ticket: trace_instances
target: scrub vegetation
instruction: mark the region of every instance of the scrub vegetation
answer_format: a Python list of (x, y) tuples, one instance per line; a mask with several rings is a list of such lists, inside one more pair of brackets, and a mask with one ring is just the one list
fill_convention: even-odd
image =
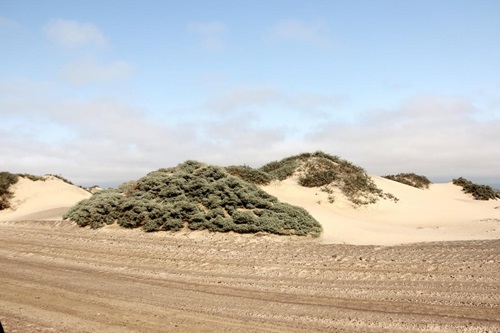
[(453, 179), (453, 184), (457, 185), (462, 187), (463, 192), (470, 194), (474, 197), (475, 200), (493, 200), (500, 199), (500, 192), (496, 191), (491, 187), (487, 185), (479, 185), (472, 182), (462, 177), (457, 179)]
[(245, 165), (243, 166), (230, 166), (225, 168), (228, 173), (234, 176), (236, 176), (247, 182), (259, 185), (267, 185), (274, 179), (271, 175), (261, 170), (251, 168), (251, 167)]
[[(275, 198), (257, 187), (254, 183), (264, 183), (268, 182), (266, 173), (246, 167), (232, 167), (226, 168), (209, 165), (195, 161), (187, 161), (173, 168), (161, 169), (150, 173), (136, 181), (126, 183), (115, 189), (100, 191), (88, 199), (82, 201), (65, 214), (64, 218), (74, 221), (79, 225), (97, 228), (116, 222), (121, 226), (128, 228), (140, 227), (147, 231), (177, 231), (182, 229), (245, 233), (263, 232), (282, 235), (317, 236), (321, 233), (321, 225), (304, 209), (280, 202)], [(245, 177), (253, 182), (243, 181)]]
[[(313, 153), (305, 153), (269, 163), (259, 168), (252, 168), (247, 165), (220, 167), (189, 160), (175, 167), (156, 170), (137, 180), (126, 182), (114, 189), (101, 190), (95, 193), (88, 199), (81, 201), (66, 213), (64, 218), (75, 222), (82, 227), (98, 228), (115, 223), (126, 228), (141, 228), (147, 231), (206, 230), (218, 232), (254, 233), (263, 232), (282, 235), (320, 236), (321, 226), (306, 210), (281, 202), (258, 187), (292, 177), (303, 187), (315, 187), (328, 194), (328, 202), (335, 202), (335, 195), (344, 195), (355, 207), (375, 203), (381, 198), (398, 201), (394, 196), (379, 189), (363, 169), (341, 158), (318, 151)], [(29, 176), (34, 180), (42, 180), (46, 177)], [(64, 181), (72, 183), (59, 176), (55, 176)]]
[(389, 175), (383, 176), (384, 178), (405, 184), (416, 188), (423, 189), (428, 189), (431, 183), (431, 181), (426, 177), (422, 175), (418, 175), (414, 173), (399, 173), (401, 174), (393, 175)]
[(258, 169), (272, 176), (276, 180), (283, 180), (294, 175), (298, 177), (298, 184), (305, 187), (318, 187), (329, 195), (327, 200), (331, 203), (335, 201), (333, 194), (333, 188), (337, 188), (356, 206), (370, 204), (374, 203), (381, 198), (387, 198), (395, 201), (399, 200), (389, 193), (385, 193), (377, 187), (371, 178), (366, 174), (365, 170), (337, 156), (330, 155), (320, 151), (312, 153), (305, 153), (269, 163)]
[(0, 210), (4, 210), (5, 209), (10, 208), (10, 199), (12, 198), (13, 194), (10, 190), (11, 185), (13, 185), (18, 182), (18, 176), (9, 172), (3, 171), (4, 172), (0, 172)]

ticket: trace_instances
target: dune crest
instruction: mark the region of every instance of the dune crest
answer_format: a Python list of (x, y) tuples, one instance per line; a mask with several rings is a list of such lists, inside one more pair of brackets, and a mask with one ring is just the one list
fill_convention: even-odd
[(19, 177), (18, 182), (11, 187), (11, 191), (15, 194), (11, 200), (11, 208), (0, 211), (0, 220), (60, 220), (65, 212), (79, 201), (89, 198), (92, 194), (79, 187), (68, 183), (56, 177), (52, 176), (46, 176), (44, 180), (33, 181), (25, 177)]

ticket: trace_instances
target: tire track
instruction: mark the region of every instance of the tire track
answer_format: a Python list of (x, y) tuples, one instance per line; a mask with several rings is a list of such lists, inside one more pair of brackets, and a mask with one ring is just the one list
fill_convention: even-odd
[[(202, 233), (169, 234), (165, 233), (148, 234), (133, 230), (116, 230), (111, 227), (99, 230), (81, 229), (63, 222), (23, 222), (0, 223), (0, 320), (12, 329), (28, 332), (38, 324), (41, 330), (46, 328), (56, 332), (66, 332), (77, 323), (80, 331), (181, 332), (195, 331), (242, 332), (387, 332), (500, 332), (500, 262), (497, 255), (500, 249), (500, 241), (479, 241), (418, 244), (390, 247), (335, 245), (322, 245), (315, 241), (293, 238), (244, 236)], [(23, 326), (22, 320), (33, 326)], [(25, 309), (20, 316), (19, 308)]]

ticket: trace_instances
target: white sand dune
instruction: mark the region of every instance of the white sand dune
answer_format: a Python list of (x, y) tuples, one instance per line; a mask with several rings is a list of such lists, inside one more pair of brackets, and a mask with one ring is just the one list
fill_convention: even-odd
[(56, 177), (48, 176), (46, 180), (33, 181), (27, 178), (19, 177), (19, 181), (10, 188), (14, 195), (11, 201), (12, 208), (0, 211), (0, 220), (60, 220), (66, 211), (78, 202), (91, 196), (90, 193), (77, 186), (69, 184)]
[(391, 245), (418, 242), (464, 240), (500, 239), (500, 200), (479, 201), (462, 192), (460, 187), (451, 183), (430, 185), (430, 189), (422, 190), (380, 177), (374, 176), (373, 179), (379, 188), (394, 195), (401, 200), (396, 203), (390, 200), (381, 200), (375, 204), (355, 208), (339, 193), (335, 193), (336, 199), (334, 203), (328, 203), (327, 194), (316, 188), (305, 188), (298, 185), (296, 179), (292, 178), (263, 187), (265, 191), (275, 196), (282, 201), (305, 208), (315, 218), (322, 224), (324, 231), (322, 238), (323, 242), (332, 244), (341, 243), (363, 245)]

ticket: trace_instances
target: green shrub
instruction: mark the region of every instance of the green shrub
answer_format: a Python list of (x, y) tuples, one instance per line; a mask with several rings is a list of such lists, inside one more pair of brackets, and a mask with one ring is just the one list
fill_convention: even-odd
[[(192, 230), (206, 230), (222, 232), (233, 231), (243, 233), (265, 231), (271, 233), (290, 235), (309, 235), (318, 236), (321, 231), (320, 224), (300, 208), (278, 202), (276, 198), (263, 191), (254, 184), (245, 181), (228, 173), (224, 168), (207, 165), (194, 161), (188, 161), (174, 168), (162, 169), (152, 172), (132, 183), (122, 186), (117, 190), (96, 193), (89, 199), (81, 202), (64, 216), (68, 219), (73, 220), (82, 226), (90, 225), (93, 229), (117, 221), (120, 226), (131, 228), (141, 227), (146, 231), (169, 230), (176, 231), (186, 227)], [(256, 210), (264, 212), (260, 215), (254, 214)]]
[(191, 216), (190, 217), (188, 223), (188, 227), (192, 230), (202, 230), (207, 229), (209, 225), (208, 221), (206, 217), (203, 213), (198, 213)]
[(306, 161), (303, 166), (304, 170), (303, 174), (299, 176), (298, 182), (301, 186), (308, 187), (319, 187), (330, 184), (337, 179), (337, 164), (329, 159), (319, 157), (321, 158), (316, 158)]
[(452, 180), (453, 184), (457, 185), (462, 187), (463, 192), (470, 194), (474, 197), (475, 200), (495, 200), (500, 198), (500, 195), (491, 187), (487, 185), (479, 185), (472, 182), (462, 177)]
[(269, 174), (273, 178), (279, 180), (284, 180), (291, 176), (295, 171), (299, 165), (295, 159), (289, 159), (285, 159), (280, 161), (274, 161), (267, 164), (260, 168), (259, 170)]
[(134, 181), (129, 181), (124, 183), (123, 183), (117, 187), (117, 191), (121, 192), (122, 193), (128, 193), (133, 190), (136, 184), (136, 182)]
[(132, 228), (147, 225), (147, 231), (152, 231), (154, 224), (158, 229), (165, 222), (167, 213), (164, 206), (153, 200), (143, 199), (139, 199), (132, 197), (124, 199), (119, 208), (119, 212), (117, 219), (119, 225), (128, 228)]
[(389, 175), (383, 176), (384, 178), (399, 182), (416, 188), (423, 189), (428, 189), (431, 183), (431, 182), (427, 177), (413, 173), (399, 173), (401, 174), (393, 175)]
[(191, 174), (198, 169), (203, 167), (205, 165), (204, 164), (198, 161), (192, 160), (188, 160), (183, 163), (178, 165), (177, 167), (169, 169), (161, 169), (157, 171), (166, 172), (170, 171), (172, 172), (176, 171), (178, 172), (182, 172), (186, 174)]
[(225, 168), (228, 173), (234, 176), (236, 176), (247, 182), (259, 185), (267, 185), (271, 182), (273, 178), (266, 172), (262, 171), (263, 170), (254, 169), (248, 166), (229, 166)]
[(115, 190), (104, 190), (96, 193), (88, 199), (82, 200), (69, 210), (62, 218), (72, 220), (82, 227), (89, 226), (94, 229), (102, 227), (104, 225), (113, 223), (119, 218), (121, 211), (121, 207), (124, 200), (124, 195)]
[(277, 203), (269, 210), (259, 210), (256, 215), (258, 215), (266, 221), (266, 227), (274, 233), (281, 234), (288, 234), (303, 235), (310, 234), (314, 236), (319, 236), (321, 229), (320, 225), (315, 224), (309, 213), (304, 209), (300, 207), (294, 207), (290, 205), (282, 203)]
[(235, 224), (255, 224), (258, 218), (252, 211), (243, 211), (237, 210), (232, 216), (233, 220)]
[(224, 232), (235, 231), (237, 227), (234, 222), (232, 218), (218, 215), (216, 216), (210, 217), (205, 223), (206, 229), (215, 232)]
[(13, 196), (13, 194), (10, 190), (10, 187), (18, 182), (18, 176), (9, 172), (3, 171), (4, 172), (0, 172), (0, 210), (4, 210), (5, 209), (10, 208), (10, 200)]

